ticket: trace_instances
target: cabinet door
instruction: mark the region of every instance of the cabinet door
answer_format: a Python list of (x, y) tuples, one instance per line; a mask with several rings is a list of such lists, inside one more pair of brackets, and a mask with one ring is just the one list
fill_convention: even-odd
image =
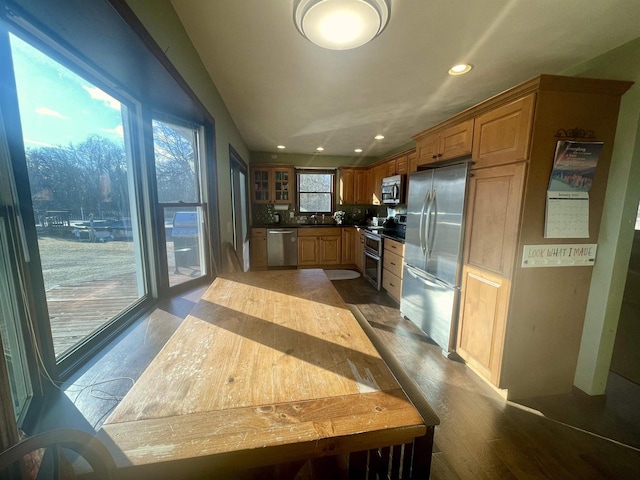
[(339, 265), (341, 262), (341, 236), (325, 236), (320, 238), (320, 263), (323, 265)]
[(354, 176), (354, 181), (355, 203), (358, 204), (370, 205), (371, 203), (372, 193), (369, 187), (369, 179), (368, 170), (362, 169), (356, 169)]
[(439, 152), (439, 135), (437, 132), (428, 135), (418, 140), (416, 145), (417, 161), (417, 166), (420, 166), (431, 163), (437, 160), (437, 156)]
[(252, 236), (250, 239), (250, 266), (251, 270), (259, 270), (267, 268), (267, 240), (266, 236)]
[(373, 170), (373, 204), (378, 205), (382, 204), (381, 200), (382, 198), (382, 181), (386, 176), (387, 168), (386, 164), (382, 164), (377, 166)]
[(252, 201), (259, 204), (265, 204), (270, 202), (270, 186), (271, 182), (270, 177), (270, 168), (251, 168), (251, 179)]
[(363, 272), (364, 264), (364, 231), (358, 231), (356, 242), (355, 255), (355, 262), (357, 269), (361, 272)]
[(404, 155), (402, 156), (397, 158), (396, 161), (396, 174), (400, 175), (409, 173), (408, 172), (408, 155)]
[(535, 94), (531, 94), (523, 98), (484, 114), (476, 118), (474, 132), (473, 159), (475, 163), (474, 167), (478, 168), (524, 160), (528, 158), (534, 108)]
[(416, 151), (414, 151), (408, 155), (408, 174), (417, 171), (418, 167), (418, 155)]
[(318, 265), (320, 264), (319, 249), (318, 245), (319, 241), (317, 237), (308, 237), (298, 236), (298, 266), (307, 266)]
[(437, 154), (438, 160), (443, 160), (468, 155), (472, 153), (472, 144), (474, 129), (473, 131), (474, 119), (469, 120), (445, 129), (440, 132), (439, 145), (439, 150)]
[(356, 232), (355, 228), (351, 227), (346, 227), (342, 229), (342, 243), (341, 248), (342, 250), (341, 255), (342, 259), (341, 264), (355, 264), (355, 248)]
[(339, 171), (340, 178), (339, 183), (339, 204), (343, 205), (355, 203), (355, 198), (354, 191), (355, 193), (354, 178), (355, 170), (351, 168), (340, 168)]
[(463, 270), (463, 276), (461, 290), (460, 317), (458, 326), (457, 343), (456, 351), (467, 363), (498, 387), (499, 383), (505, 332), (509, 282), (499, 275), (488, 272), (466, 265)]
[(387, 177), (396, 175), (396, 161), (395, 159), (389, 161), (385, 163), (386, 167), (386, 171), (385, 176), (387, 176)]
[(470, 180), (468, 202), (466, 215), (465, 262), (499, 274), (505, 277), (510, 276), (513, 265), (522, 200), (524, 179), (527, 163), (520, 163), (475, 170)]
[(288, 167), (274, 167), (272, 170), (272, 202), (278, 204), (288, 204), (292, 203), (293, 193), (293, 169)]

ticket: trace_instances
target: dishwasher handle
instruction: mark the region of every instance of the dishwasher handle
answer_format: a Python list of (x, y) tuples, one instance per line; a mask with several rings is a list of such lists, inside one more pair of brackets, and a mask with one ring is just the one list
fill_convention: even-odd
[(291, 230), (269, 230), (268, 233), (271, 234), (292, 234), (296, 233), (295, 231)]

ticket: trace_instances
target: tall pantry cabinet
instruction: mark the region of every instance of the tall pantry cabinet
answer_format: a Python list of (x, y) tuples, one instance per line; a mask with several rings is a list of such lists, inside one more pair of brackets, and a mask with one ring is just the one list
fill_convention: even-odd
[[(631, 86), (630, 82), (610, 81), (542, 75), (477, 105), (444, 122), (444, 126), (473, 119), (472, 157), (473, 163), (467, 197), (461, 290), (456, 346), (456, 351), (474, 370), (496, 386), (507, 390), (510, 399), (570, 392), (573, 384), (592, 272), (592, 266), (575, 266), (523, 268), (522, 259), (524, 245), (575, 244), (597, 244), (601, 216), (621, 95)], [(604, 141), (589, 196), (589, 238), (572, 239), (544, 238), (546, 195), (552, 169), (556, 145), (559, 140)]]

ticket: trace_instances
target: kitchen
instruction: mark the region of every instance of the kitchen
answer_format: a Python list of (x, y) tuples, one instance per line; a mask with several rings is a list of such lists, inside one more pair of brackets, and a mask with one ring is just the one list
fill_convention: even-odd
[[(354, 179), (357, 171), (364, 169), (366, 170), (371, 165), (381, 166), (385, 160), (396, 160), (396, 165), (398, 165), (397, 160), (402, 157), (401, 163), (406, 160), (408, 164), (407, 169), (410, 169), (410, 157), (412, 153), (411, 149), (403, 148), (396, 153), (392, 153), (389, 155), (384, 155), (384, 151), (379, 157), (384, 157), (379, 161), (375, 160), (365, 165), (358, 164), (358, 159), (350, 159), (346, 161), (342, 158), (328, 154), (320, 154), (316, 153), (303, 155), (294, 153), (289, 154), (279, 151), (260, 153), (261, 151), (249, 153), (248, 148), (238, 147), (244, 143), (240, 136), (233, 132), (229, 134), (224, 132), (224, 128), (220, 128), (223, 132), (220, 138), (225, 139), (231, 139), (229, 143), (233, 143), (245, 159), (250, 160), (249, 165), (254, 168), (261, 164), (279, 165), (286, 164), (293, 168), (301, 166), (308, 166), (311, 161), (319, 157), (323, 160), (321, 166), (327, 168), (353, 168)], [(180, 39), (181, 43), (185, 41), (184, 33), (174, 31), (160, 28), (159, 24), (154, 24), (154, 18), (157, 18), (160, 14), (149, 7), (148, 10), (144, 5), (131, 2), (139, 15), (143, 20), (160, 45), (165, 47), (174, 44), (175, 39)], [(333, 253), (328, 247), (323, 257), (324, 259), (333, 254), (332, 261), (337, 263), (338, 266), (349, 265), (353, 263), (343, 263), (342, 255), (343, 251), (342, 246), (340, 249), (340, 257), (337, 256), (337, 246), (338, 242), (337, 239), (333, 241), (335, 246)], [(228, 157), (228, 146), (224, 145), (218, 147), (219, 172), (224, 172), (226, 174), (224, 159)], [(223, 238), (230, 238), (232, 227), (230, 221), (226, 221), (227, 217), (223, 214), (220, 225)], [(360, 204), (354, 203), (349, 205), (357, 205), (352, 209), (357, 214), (358, 209), (360, 209), (360, 213), (364, 218), (364, 210), (370, 208), (376, 211), (376, 218), (377, 216), (378, 208), (383, 208), (367, 203)], [(182, 64), (186, 71), (185, 76), (193, 78), (202, 75), (203, 70)], [(225, 199), (221, 206), (229, 203), (226, 197), (231, 197), (228, 194), (228, 188), (223, 181), (220, 181), (218, 196)], [(411, 131), (403, 131), (408, 143), (410, 137), (422, 129), (429, 127), (428, 123), (423, 126), (418, 127)], [(273, 212), (283, 212), (277, 214), (285, 216), (280, 221), (282, 223), (287, 221), (286, 216), (288, 216), (289, 208), (285, 211), (273, 209)], [(180, 57), (171, 57), (173, 52), (169, 49), (169, 56), (179, 65), (187, 60)], [(616, 78), (633, 79), (633, 75), (618, 74)], [(218, 127), (226, 125), (219, 115), (216, 118), (218, 122)], [(572, 128), (581, 127), (581, 125), (568, 125), (563, 125), (564, 128)], [(512, 84), (504, 86), (503, 90), (519, 83), (514, 81)], [(589, 68), (595, 69), (595, 74), (589, 77), (597, 76), (597, 65)], [(343, 235), (341, 230), (340, 235), (340, 245), (343, 245)], [(480, 101), (489, 98), (490, 94), (476, 100)], [(194, 51), (191, 46), (187, 50), (191, 56)], [(336, 228), (333, 226), (329, 227), (318, 227), (324, 229)], [(211, 99), (212, 103), (216, 105), (217, 99)], [(314, 245), (318, 244), (317, 238), (314, 237)], [(382, 211), (380, 216), (386, 216), (386, 212)], [(621, 127), (629, 124), (627, 123), (620, 123)], [(630, 113), (626, 110), (622, 110), (626, 115)], [(616, 138), (616, 148), (618, 148), (619, 143)], [(611, 188), (607, 188), (607, 196), (611, 190)], [(494, 89), (491, 94), (499, 93)], [(294, 213), (294, 217), (299, 217), (301, 216)], [(262, 217), (260, 217), (260, 224), (263, 223)], [(386, 174), (379, 178), (384, 178), (388, 176)], [(332, 237), (338, 237), (338, 235), (328, 235)], [(256, 209), (251, 212), (256, 215)], [(594, 328), (588, 325), (584, 328)], [(432, 122), (432, 126), (439, 122)], [(605, 214), (605, 218), (612, 218)], [(227, 176), (220, 175), (221, 179)], [(450, 116), (439, 119), (444, 120)], [(600, 130), (596, 133), (600, 136)], [(312, 227), (301, 227), (304, 228), (314, 228)], [(603, 252), (599, 250), (599, 255)], [(603, 194), (604, 190), (599, 192)], [(380, 167), (379, 172), (383, 169)], [(580, 359), (581, 362), (586, 360)], [(226, 117), (226, 113), (222, 116)], [(354, 193), (354, 197), (358, 194)], [(539, 200), (535, 201), (539, 204)], [(312, 262), (316, 260), (308, 260)], [(579, 71), (574, 74), (579, 74)], [(528, 77), (533, 77), (533, 74)], [(612, 174), (611, 177), (616, 177)]]

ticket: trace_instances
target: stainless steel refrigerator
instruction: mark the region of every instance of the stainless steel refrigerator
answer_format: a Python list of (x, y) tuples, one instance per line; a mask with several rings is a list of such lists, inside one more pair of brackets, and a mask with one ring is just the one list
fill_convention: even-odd
[(403, 268), (403, 283), (400, 307), (401, 314), (413, 322), (445, 351), (454, 351), (455, 321), (458, 307), (461, 275), (461, 261), (463, 230), (463, 220), (469, 161), (465, 160), (458, 163), (417, 172), (410, 175), (407, 202), (407, 224), (405, 242), (405, 262)]

